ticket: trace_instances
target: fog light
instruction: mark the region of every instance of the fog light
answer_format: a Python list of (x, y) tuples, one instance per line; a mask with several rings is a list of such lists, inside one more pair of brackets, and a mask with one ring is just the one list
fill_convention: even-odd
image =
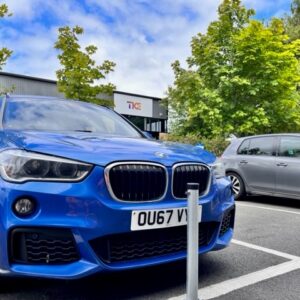
[(14, 210), (17, 215), (21, 216), (25, 216), (29, 215), (33, 213), (35, 209), (35, 204), (33, 200), (26, 198), (21, 198), (16, 201), (14, 205)]

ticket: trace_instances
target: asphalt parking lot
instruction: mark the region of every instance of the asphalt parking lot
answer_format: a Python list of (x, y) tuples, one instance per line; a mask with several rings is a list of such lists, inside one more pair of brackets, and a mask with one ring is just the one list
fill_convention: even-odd
[[(224, 250), (210, 253), (200, 256), (199, 265), (199, 299), (207, 299), (231, 300), (238, 299), (276, 299), (300, 299), (300, 201), (294, 201), (283, 199), (253, 197), (237, 202), (236, 225), (235, 235), (230, 247)], [(74, 281), (66, 281), (13, 278), (1, 278), (0, 291), (0, 299), (150, 299), (170, 299), (177, 300), (184, 299), (185, 287), (185, 261), (162, 266), (127, 272), (105, 275), (99, 275)]]

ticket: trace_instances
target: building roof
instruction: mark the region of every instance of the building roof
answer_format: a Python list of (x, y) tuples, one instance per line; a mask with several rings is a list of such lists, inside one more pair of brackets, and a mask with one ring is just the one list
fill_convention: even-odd
[(37, 81), (43, 82), (56, 84), (57, 82), (58, 81), (42, 78), (36, 77), (24, 75), (12, 73), (6, 72), (0, 72), (0, 75), (3, 75), (9, 77), (24, 79), (32, 80)]
[(125, 92), (119, 91), (115, 90), (117, 91), (114, 91), (114, 94), (119, 94), (132, 96), (137, 97), (147, 98), (160, 101), (161, 99), (162, 98), (155, 97), (144, 95), (132, 93)]
[[(54, 84), (58, 83), (57, 82), (56, 80), (47, 79), (43, 78), (25, 75), (12, 73), (8, 72), (2, 72), (1, 70), (0, 75), (1, 77), (1, 75), (14, 78), (24, 79), (42, 82)], [(138, 97), (147, 98), (159, 101), (162, 99), (158, 97), (154, 97), (146, 95), (131, 93), (130, 93), (119, 91), (118, 92), (117, 90), (113, 92), (116, 94), (121, 94), (125, 95), (134, 96)]]

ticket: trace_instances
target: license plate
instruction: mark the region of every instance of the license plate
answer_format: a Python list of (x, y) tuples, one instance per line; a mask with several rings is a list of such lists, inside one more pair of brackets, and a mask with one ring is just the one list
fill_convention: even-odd
[[(140, 210), (132, 211), (131, 222), (131, 231), (142, 230), (171, 227), (179, 226), (187, 224), (187, 207), (183, 208), (164, 209), (156, 210)], [(202, 206), (198, 206), (199, 210), (199, 222), (201, 222), (202, 210)]]

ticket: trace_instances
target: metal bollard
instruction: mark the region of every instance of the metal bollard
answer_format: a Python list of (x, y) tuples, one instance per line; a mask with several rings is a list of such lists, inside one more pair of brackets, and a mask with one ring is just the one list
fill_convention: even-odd
[(187, 226), (187, 293), (186, 300), (198, 300), (198, 255), (199, 227), (199, 211), (198, 207), (199, 191), (199, 183), (188, 183), (187, 186), (188, 215)]

